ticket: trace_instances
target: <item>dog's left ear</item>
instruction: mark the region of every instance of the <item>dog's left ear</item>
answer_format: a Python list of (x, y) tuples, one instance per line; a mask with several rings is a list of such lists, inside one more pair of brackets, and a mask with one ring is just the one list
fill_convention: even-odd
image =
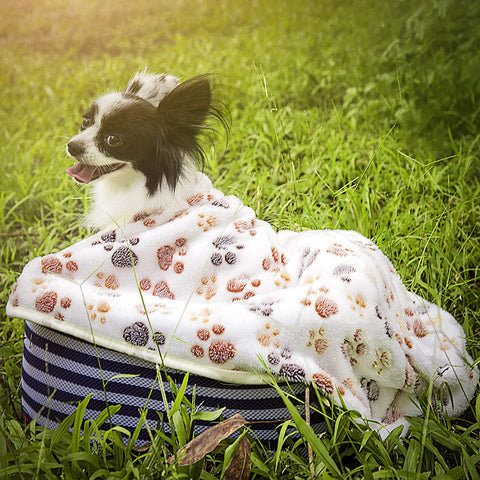
[(174, 189), (184, 169), (186, 160), (203, 166), (205, 155), (199, 140), (199, 136), (206, 129), (205, 122), (209, 116), (221, 118), (217, 109), (212, 106), (212, 96), (210, 83), (207, 77), (198, 77), (182, 83), (177, 86), (160, 101), (157, 111), (159, 122), (159, 129), (156, 148), (157, 164), (162, 170), (162, 175), (166, 180), (170, 187)]
[(158, 112), (164, 122), (169, 134), (173, 134), (184, 140), (188, 137), (195, 138), (201, 131), (208, 116), (212, 113), (211, 109), (212, 103), (212, 94), (209, 79), (205, 76), (192, 79), (179, 84), (161, 100), (158, 106)]

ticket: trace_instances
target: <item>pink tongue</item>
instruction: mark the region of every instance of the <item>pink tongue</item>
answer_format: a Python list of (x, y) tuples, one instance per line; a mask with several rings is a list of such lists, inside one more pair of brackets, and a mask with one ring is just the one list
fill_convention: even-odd
[(78, 163), (66, 169), (66, 173), (78, 180), (86, 184), (88, 184), (92, 179), (97, 169), (97, 167), (80, 163)]

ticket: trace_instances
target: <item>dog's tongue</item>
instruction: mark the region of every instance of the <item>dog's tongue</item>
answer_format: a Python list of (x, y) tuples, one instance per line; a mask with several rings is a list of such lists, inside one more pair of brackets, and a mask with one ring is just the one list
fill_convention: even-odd
[(92, 179), (97, 169), (97, 167), (90, 165), (86, 165), (81, 163), (77, 163), (67, 169), (66, 168), (66, 173), (81, 182), (88, 184)]

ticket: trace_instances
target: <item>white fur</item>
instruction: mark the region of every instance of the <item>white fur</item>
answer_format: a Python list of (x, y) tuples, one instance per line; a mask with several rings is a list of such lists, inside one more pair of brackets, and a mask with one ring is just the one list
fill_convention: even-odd
[(128, 94), (130, 88), (136, 83), (142, 84), (141, 89), (134, 94), (139, 97), (140, 97), (149, 102), (157, 108), (162, 98), (171, 91), (178, 85), (178, 80), (176, 77), (169, 75), (160, 75), (148, 73), (146, 70), (144, 70), (135, 74), (128, 84), (125, 90)]
[(92, 183), (93, 191), (93, 199), (89, 212), (85, 218), (86, 225), (95, 229), (104, 229), (115, 226), (122, 226), (133, 219), (135, 214), (141, 212), (150, 213), (163, 210), (167, 206), (174, 208), (181, 200), (189, 196), (196, 181), (196, 171), (193, 165), (186, 167), (183, 175), (174, 191), (164, 182), (154, 195), (149, 198), (145, 185), (145, 177), (143, 173), (133, 169), (129, 164), (121, 169), (104, 176)]

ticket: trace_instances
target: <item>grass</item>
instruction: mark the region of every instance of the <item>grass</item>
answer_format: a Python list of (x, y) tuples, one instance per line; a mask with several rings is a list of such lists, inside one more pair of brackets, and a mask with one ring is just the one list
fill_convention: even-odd
[[(392, 260), (408, 288), (451, 311), (466, 330), (469, 349), (475, 359), (480, 357), (479, 138), (474, 129), (449, 128), (450, 115), (437, 114), (427, 132), (420, 120), (435, 110), (431, 104), (412, 103), (410, 93), (424, 77), (410, 78), (405, 55), (397, 62), (392, 55), (392, 45), (410, 46), (404, 27), (428, 1), (371, 2), (339, 2), (332, 0), (225, 2), (209, 0), (114, 1), (6, 0), (0, 6), (0, 146), (1, 304), (5, 304), (10, 290), (26, 260), (58, 250), (88, 235), (79, 222), (88, 202), (85, 191), (75, 186), (63, 172), (69, 164), (63, 146), (77, 130), (81, 114), (97, 94), (123, 87), (133, 72), (148, 64), (153, 71), (169, 71), (184, 78), (215, 71), (218, 95), (229, 106), (232, 122), (228, 143), (220, 136), (211, 152), (205, 169), (219, 189), (239, 196), (274, 227), (299, 230), (326, 228), (354, 229), (373, 239)], [(217, 478), (225, 467), (226, 443), (207, 456), (205, 466), (180, 467), (165, 460), (183, 437), (155, 435), (150, 452), (137, 452), (121, 443), (118, 429), (104, 433), (94, 452), (89, 437), (80, 438), (81, 409), (56, 434), (21, 420), (20, 383), (23, 322), (2, 315), (0, 334), (0, 477), (5, 478)], [(411, 420), (410, 435), (401, 442), (394, 431), (385, 443), (356, 422), (354, 412), (346, 412), (319, 398), (316, 408), (324, 410), (330, 429), (321, 439), (313, 437), (301, 417), (295, 426), (314, 445), (316, 474), (323, 478), (479, 478), (480, 452), (480, 401), (478, 396), (461, 419), (439, 418), (424, 398), (425, 417)], [(252, 478), (310, 478), (310, 470), (297, 445), (287, 442), (271, 459), (263, 456), (260, 446), (252, 441)], [(182, 409), (185, 428), (190, 429), (192, 420)], [(466, 118), (465, 111), (453, 111), (454, 118)], [(88, 426), (93, 433), (101, 425), (100, 420)], [(475, 100), (474, 90), (464, 93)]]

